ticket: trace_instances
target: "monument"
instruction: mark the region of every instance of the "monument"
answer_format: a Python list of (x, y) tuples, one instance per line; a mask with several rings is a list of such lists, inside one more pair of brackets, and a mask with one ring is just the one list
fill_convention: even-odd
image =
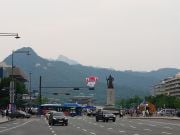
[(114, 107), (115, 103), (115, 95), (113, 83), (114, 79), (110, 74), (108, 78), (106, 78), (107, 82), (107, 101), (106, 106), (109, 107)]

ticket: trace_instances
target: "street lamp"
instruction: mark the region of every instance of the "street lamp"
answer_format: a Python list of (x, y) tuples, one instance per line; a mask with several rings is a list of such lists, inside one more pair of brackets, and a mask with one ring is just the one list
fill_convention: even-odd
[[(9, 94), (10, 98), (10, 106), (9, 107), (12, 112), (13, 107), (12, 109), (12, 107), (14, 103), (14, 85), (13, 72), (13, 51), (12, 53), (12, 79), (10, 83), (10, 88), (9, 92), (10, 96)], [(18, 34), (19, 33), (0, 33), (0, 36), (12, 36), (17, 39), (19, 39), (20, 38)]]
[(18, 34), (19, 33), (0, 33), (0, 36), (12, 36), (17, 39), (20, 38)]
[(15, 91), (14, 76), (14, 54), (17, 53), (24, 53), (28, 55), (30, 55), (29, 51), (12, 51), (12, 64), (11, 71), (12, 69), (11, 73), (12, 71), (11, 75), (10, 90), (10, 110), (13, 111), (14, 111), (15, 107), (14, 103)]

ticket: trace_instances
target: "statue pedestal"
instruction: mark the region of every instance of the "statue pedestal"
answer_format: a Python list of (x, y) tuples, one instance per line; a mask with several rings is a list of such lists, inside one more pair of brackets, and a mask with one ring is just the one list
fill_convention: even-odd
[(107, 100), (106, 107), (112, 107), (112, 109), (115, 105), (115, 90), (111, 88), (108, 88), (107, 91)]

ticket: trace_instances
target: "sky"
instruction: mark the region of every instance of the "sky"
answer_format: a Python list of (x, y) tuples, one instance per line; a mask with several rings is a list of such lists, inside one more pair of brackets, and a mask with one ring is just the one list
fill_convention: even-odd
[(67, 57), (75, 60), (84, 65), (97, 67), (112, 68), (118, 70), (150, 71), (168, 67), (175, 68), (180, 68), (180, 0), (0, 0), (0, 33), (19, 33), (20, 39), (16, 39), (11, 37), (4, 37), (0, 36), (0, 62), (14, 50), (24, 47), (32, 47), (41, 57), (46, 58), (56, 59), (59, 55), (63, 55)]

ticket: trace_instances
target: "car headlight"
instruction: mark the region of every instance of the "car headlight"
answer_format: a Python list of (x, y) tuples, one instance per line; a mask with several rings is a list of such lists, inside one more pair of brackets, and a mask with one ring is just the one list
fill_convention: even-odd
[(56, 118), (52, 118), (55, 120), (56, 120)]

